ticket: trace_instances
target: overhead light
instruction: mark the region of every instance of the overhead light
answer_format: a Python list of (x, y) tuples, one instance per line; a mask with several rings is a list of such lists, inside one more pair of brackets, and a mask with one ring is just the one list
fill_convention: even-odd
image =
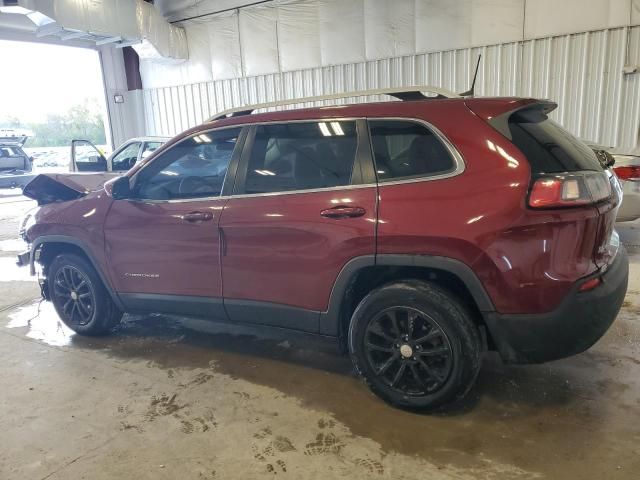
[(253, 170), (257, 173), (261, 175), (268, 176), (274, 176), (277, 175), (273, 172), (269, 170)]
[(202, 141), (206, 143), (211, 143), (212, 141), (210, 137), (208, 135), (204, 134), (200, 134), (199, 136)]
[(332, 136), (332, 134), (326, 124), (327, 123), (321, 122), (317, 124), (318, 125), (321, 131), (324, 136)]
[(331, 122), (331, 125), (336, 135), (343, 136), (344, 134), (344, 132), (339, 122)]
[(198, 143), (202, 143), (202, 141), (198, 135), (193, 137), (193, 140)]

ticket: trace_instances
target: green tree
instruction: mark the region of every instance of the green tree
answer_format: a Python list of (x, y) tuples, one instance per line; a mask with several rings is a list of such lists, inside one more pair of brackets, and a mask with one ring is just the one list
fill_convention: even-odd
[(97, 144), (106, 144), (105, 130), (100, 107), (95, 99), (88, 100), (73, 106), (61, 114), (51, 114), (47, 116), (45, 121), (37, 123), (22, 123), (16, 116), (10, 116), (0, 121), (0, 127), (13, 128), (24, 128), (32, 131), (35, 135), (27, 141), (27, 147), (68, 146), (73, 139), (85, 139)]

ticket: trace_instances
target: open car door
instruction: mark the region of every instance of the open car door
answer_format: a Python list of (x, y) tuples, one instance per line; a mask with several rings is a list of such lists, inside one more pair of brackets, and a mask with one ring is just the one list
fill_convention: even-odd
[(103, 172), (108, 170), (107, 160), (97, 147), (88, 140), (72, 140), (71, 153), (70, 171), (85, 172)]

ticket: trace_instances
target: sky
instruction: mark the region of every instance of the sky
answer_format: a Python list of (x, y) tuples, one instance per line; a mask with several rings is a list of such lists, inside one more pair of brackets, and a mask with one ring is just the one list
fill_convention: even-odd
[(101, 70), (98, 54), (95, 50), (37, 43), (8, 41), (0, 40), (0, 119), (15, 116), (23, 122), (38, 122), (44, 120), (48, 113), (60, 113), (88, 98), (95, 98), (104, 103), (104, 94)]

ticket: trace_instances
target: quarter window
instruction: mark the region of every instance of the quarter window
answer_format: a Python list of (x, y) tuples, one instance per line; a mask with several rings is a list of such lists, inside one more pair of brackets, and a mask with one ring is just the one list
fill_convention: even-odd
[(336, 187), (350, 184), (356, 154), (357, 142), (356, 125), (355, 121), (334, 121), (328, 120), (323, 122), (294, 123), (257, 126), (256, 134), (248, 165), (244, 193), (251, 194)]
[(414, 122), (391, 120), (372, 120), (369, 124), (378, 180), (382, 182), (403, 179), (432, 176), (447, 173), (455, 170), (456, 164), (448, 150), (443, 144), (436, 134), (423, 125)]
[(187, 139), (174, 146), (156, 158), (145, 168), (141, 171), (134, 187), (139, 199), (164, 200), (215, 197), (221, 194), (224, 181), (241, 128), (235, 128), (197, 134)]

